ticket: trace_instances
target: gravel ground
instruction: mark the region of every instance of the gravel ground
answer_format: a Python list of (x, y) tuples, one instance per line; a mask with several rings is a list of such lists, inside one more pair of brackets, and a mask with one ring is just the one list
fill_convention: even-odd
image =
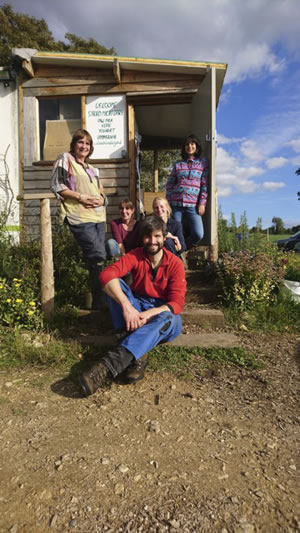
[(225, 533), (300, 532), (299, 485), (299, 420), (298, 401), (300, 352), (299, 339), (290, 335), (273, 336), (253, 335), (246, 332), (240, 334), (241, 345), (256, 353), (266, 363), (262, 370), (248, 371), (231, 367), (205, 367), (193, 377), (183, 379), (164, 373), (147, 373), (146, 379), (135, 385), (125, 386), (114, 383), (110, 391), (100, 391), (90, 398), (81, 398), (76, 383), (54, 370), (32, 369), (0, 373), (1, 431), (1, 498), (0, 531), (13, 533), (74, 532), (88, 533), (143, 532), (216, 532)]

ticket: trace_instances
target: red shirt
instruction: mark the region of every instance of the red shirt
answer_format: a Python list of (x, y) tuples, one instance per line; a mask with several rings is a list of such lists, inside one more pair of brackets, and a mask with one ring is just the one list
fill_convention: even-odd
[(132, 275), (132, 280), (131, 289), (133, 293), (141, 296), (157, 298), (161, 299), (173, 309), (174, 314), (179, 314), (183, 309), (185, 300), (186, 284), (184, 265), (182, 260), (164, 248), (162, 260), (153, 279), (153, 270), (150, 261), (143, 248), (136, 248), (120, 258), (118, 261), (107, 267), (100, 274), (99, 278), (102, 286), (104, 286), (113, 279), (122, 277), (130, 271)]

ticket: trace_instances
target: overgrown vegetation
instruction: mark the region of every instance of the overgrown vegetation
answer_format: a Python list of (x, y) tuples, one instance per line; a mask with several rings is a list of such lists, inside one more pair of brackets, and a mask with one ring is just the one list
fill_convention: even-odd
[(281, 287), (283, 279), (300, 280), (300, 253), (278, 251), (276, 244), (267, 241), (258, 224), (255, 232), (250, 234), (245, 213), (242, 218), (238, 227), (233, 214), (230, 227), (219, 212), (219, 238), (220, 252), (218, 265), (211, 269), (217, 279), (221, 302), (226, 311), (227, 320), (234, 326), (267, 331), (288, 331), (296, 333), (300, 331), (300, 305), (294, 301), (288, 295), (283, 293)]

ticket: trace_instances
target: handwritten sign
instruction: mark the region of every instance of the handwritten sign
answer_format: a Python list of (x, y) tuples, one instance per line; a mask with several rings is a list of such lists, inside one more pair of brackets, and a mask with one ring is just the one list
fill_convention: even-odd
[(126, 108), (126, 100), (124, 95), (118, 95), (114, 96), (88, 96), (86, 106), (86, 126), (93, 139), (94, 149), (92, 156), (93, 159), (120, 158), (124, 157), (124, 153), (127, 152), (127, 131)]

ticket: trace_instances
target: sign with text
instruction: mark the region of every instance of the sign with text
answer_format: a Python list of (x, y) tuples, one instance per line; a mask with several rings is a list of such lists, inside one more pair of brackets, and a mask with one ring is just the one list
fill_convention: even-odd
[(126, 108), (126, 99), (124, 95), (118, 95), (114, 96), (88, 96), (86, 103), (86, 128), (93, 138), (94, 150), (92, 157), (93, 159), (122, 158), (127, 150), (127, 131)]

